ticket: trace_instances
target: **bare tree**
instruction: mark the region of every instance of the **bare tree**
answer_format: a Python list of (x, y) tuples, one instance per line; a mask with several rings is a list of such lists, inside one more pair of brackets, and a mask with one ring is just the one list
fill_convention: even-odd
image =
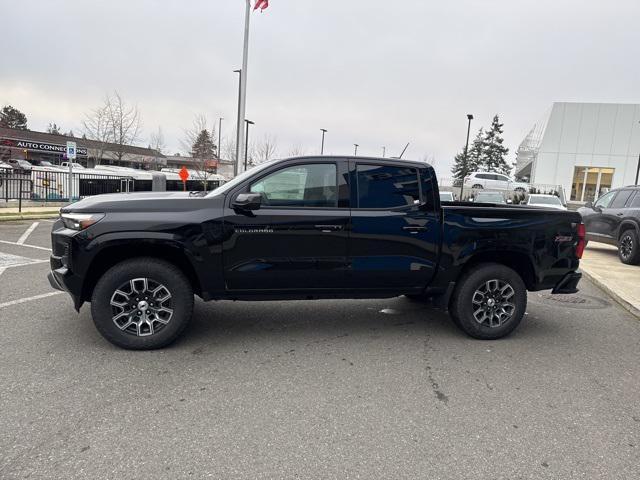
[(290, 149), (287, 156), (294, 157), (302, 156), (306, 155), (306, 149), (300, 145), (295, 145), (290, 148)]
[(252, 149), (256, 151), (252, 155), (256, 165), (262, 163), (266, 162), (275, 158), (277, 154), (277, 139), (271, 135), (265, 134), (261, 141), (254, 145)]
[(93, 157), (96, 161), (96, 165), (100, 165), (102, 161), (107, 145), (113, 141), (112, 132), (109, 123), (107, 108), (103, 105), (85, 114), (85, 120), (83, 121), (84, 137), (93, 141), (91, 148), (88, 149), (89, 157)]
[[(163, 132), (161, 127), (159, 126), (156, 132), (151, 134), (149, 140), (149, 147), (159, 154), (163, 155), (166, 148), (165, 141)], [(158, 156), (154, 154), (153, 164), (153, 168), (157, 170), (160, 161)]]
[(111, 131), (112, 142), (116, 145), (114, 152), (118, 161), (121, 161), (124, 155), (126, 146), (133, 145), (137, 143), (140, 137), (141, 123), (141, 116), (137, 106), (128, 105), (116, 90), (112, 96), (107, 94), (105, 98), (105, 105), (107, 116), (108, 127)]

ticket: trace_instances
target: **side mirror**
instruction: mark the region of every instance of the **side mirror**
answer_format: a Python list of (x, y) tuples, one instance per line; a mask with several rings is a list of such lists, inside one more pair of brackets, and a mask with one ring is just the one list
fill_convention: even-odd
[(262, 198), (260, 193), (240, 193), (234, 200), (232, 205), (234, 209), (247, 210), (247, 211), (258, 210), (260, 207)]

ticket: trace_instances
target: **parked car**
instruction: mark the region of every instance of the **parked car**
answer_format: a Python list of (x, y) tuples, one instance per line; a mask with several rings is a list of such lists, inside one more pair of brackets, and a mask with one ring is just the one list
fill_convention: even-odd
[(2, 169), (9, 170), (13, 168), (10, 164), (3, 161), (0, 161), (0, 169)]
[(624, 263), (634, 265), (640, 264), (640, 186), (629, 186), (612, 190), (602, 196), (594, 203), (589, 202), (583, 207), (578, 210), (584, 220), (588, 240), (617, 246), (620, 260)]
[(502, 204), (506, 204), (507, 202), (503, 194), (498, 192), (486, 192), (482, 191), (477, 193), (473, 199), (473, 203), (485, 203)]
[(464, 180), (464, 188), (482, 189), (509, 190), (520, 192), (529, 192), (529, 185), (525, 183), (515, 181), (511, 179), (506, 175), (502, 174), (487, 172), (471, 172)]
[(68, 291), (77, 310), (88, 300), (96, 328), (107, 340), (123, 348), (146, 349), (163, 347), (179, 337), (191, 319), (195, 294), (206, 300), (279, 300), (333, 298), (385, 298), (407, 294), (411, 299), (429, 299), (448, 309), (456, 325), (472, 337), (493, 340), (511, 333), (525, 316), (527, 292), (551, 289), (553, 293), (575, 293), (582, 274), (577, 270), (584, 246), (584, 231), (579, 213), (503, 206), (440, 205), (435, 169), (425, 163), (377, 158), (303, 157), (267, 162), (257, 166), (204, 196), (181, 192), (153, 192), (91, 196), (62, 208), (60, 217), (52, 226), (51, 286)]
[[(72, 162), (72, 168), (75, 169), (83, 169), (85, 168), (82, 164), (74, 162)], [(67, 169), (69, 168), (69, 162), (62, 162), (60, 166), (64, 168)]]
[(21, 159), (11, 159), (7, 160), (7, 162), (14, 170), (18, 170), (29, 171), (33, 168), (33, 166), (29, 161)]
[(528, 197), (526, 205), (532, 206), (549, 208), (553, 208), (561, 210), (567, 210), (558, 197), (554, 195), (538, 194), (532, 194)]
[(439, 197), (441, 202), (451, 202), (455, 201), (455, 198), (453, 192), (447, 191), (440, 191), (439, 193)]

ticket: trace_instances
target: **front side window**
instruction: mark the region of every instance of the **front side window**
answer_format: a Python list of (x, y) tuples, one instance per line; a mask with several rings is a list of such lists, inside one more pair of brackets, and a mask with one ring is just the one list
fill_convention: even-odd
[(379, 165), (357, 164), (358, 208), (390, 208), (414, 205), (420, 198), (417, 169), (409, 167)]
[(496, 175), (497, 179), (501, 181), (508, 182), (509, 182), (509, 178), (503, 175)]
[(624, 208), (626, 204), (627, 201), (630, 197), (633, 192), (633, 190), (621, 190), (615, 198), (610, 204), (610, 208)]
[(631, 203), (630, 208), (640, 208), (640, 191), (638, 192), (637, 192), (634, 198)]
[(336, 165), (332, 163), (324, 164), (311, 164), (291, 166), (277, 171), (251, 185), (250, 193), (262, 193), (262, 203), (266, 206), (293, 207), (336, 207), (338, 198), (337, 193), (337, 172)]
[(600, 198), (595, 204), (596, 207), (604, 208), (608, 208), (616, 192), (609, 192)]

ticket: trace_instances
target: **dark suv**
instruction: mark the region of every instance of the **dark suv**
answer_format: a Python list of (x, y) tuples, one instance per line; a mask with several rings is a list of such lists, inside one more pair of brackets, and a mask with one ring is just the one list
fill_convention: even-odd
[(583, 216), (588, 240), (605, 243), (617, 246), (620, 260), (624, 263), (636, 265), (640, 263), (640, 186), (629, 186), (613, 190), (600, 197), (594, 204), (590, 202), (578, 210)]

